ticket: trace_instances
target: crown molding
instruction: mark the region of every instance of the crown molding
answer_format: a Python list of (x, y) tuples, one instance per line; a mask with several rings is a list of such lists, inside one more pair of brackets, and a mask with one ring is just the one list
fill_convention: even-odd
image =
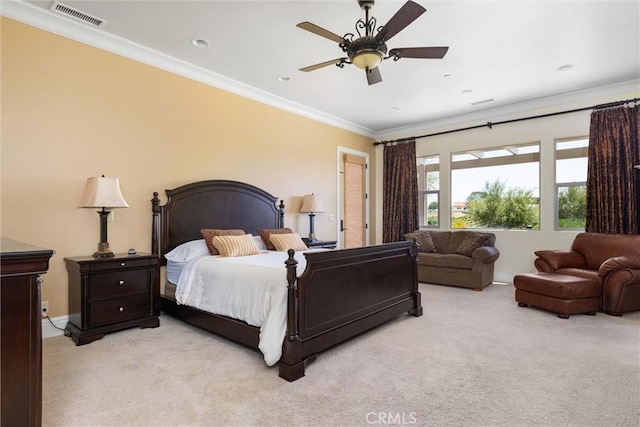
[(170, 56), (120, 37), (55, 14), (48, 10), (20, 0), (0, 0), (0, 15), (4, 16), (29, 25), (118, 55), (218, 88), (255, 101), (271, 106), (364, 136), (374, 138), (376, 132), (370, 129), (274, 95)]

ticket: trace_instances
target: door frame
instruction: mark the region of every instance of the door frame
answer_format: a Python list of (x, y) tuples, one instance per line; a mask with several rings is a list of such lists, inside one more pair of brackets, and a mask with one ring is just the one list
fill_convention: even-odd
[(366, 164), (365, 173), (365, 192), (366, 196), (365, 203), (365, 222), (366, 226), (365, 233), (365, 244), (367, 247), (370, 243), (370, 234), (371, 230), (370, 225), (370, 210), (371, 198), (369, 182), (370, 178), (370, 171), (369, 167), (370, 161), (368, 153), (340, 146), (337, 146), (337, 192), (336, 190), (337, 197), (337, 216), (336, 225), (337, 247), (341, 249), (343, 237), (340, 228), (340, 221), (342, 220), (343, 204), (343, 181), (342, 160), (343, 154), (351, 154), (366, 158), (365, 159)]

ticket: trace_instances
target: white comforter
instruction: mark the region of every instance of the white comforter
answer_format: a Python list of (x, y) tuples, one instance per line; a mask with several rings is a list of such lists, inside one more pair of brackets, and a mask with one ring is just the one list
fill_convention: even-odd
[[(286, 270), (284, 262), (287, 258), (287, 252), (264, 251), (258, 255), (231, 258), (215, 256), (203, 256), (188, 262), (181, 274), (176, 287), (176, 299), (179, 304), (188, 305), (209, 312), (226, 316), (244, 321), (249, 324), (260, 328), (259, 348), (263, 354), (266, 365), (271, 366), (280, 360), (286, 329), (287, 303), (287, 289)], [(295, 257), (298, 261), (297, 272), (301, 275), (306, 267), (306, 259), (301, 252), (296, 252)]]

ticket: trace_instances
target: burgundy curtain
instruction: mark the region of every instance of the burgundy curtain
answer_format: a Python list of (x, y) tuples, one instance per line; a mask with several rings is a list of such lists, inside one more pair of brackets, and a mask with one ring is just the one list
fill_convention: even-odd
[(419, 226), (418, 217), (418, 197), (415, 140), (394, 145), (385, 145), (383, 155), (384, 164), (383, 171), (383, 243), (405, 240), (403, 234), (417, 230)]
[(586, 232), (640, 234), (638, 224), (640, 214), (638, 203), (640, 188), (640, 170), (633, 167), (640, 164), (640, 106), (630, 107), (623, 106), (595, 111), (591, 114), (588, 160), (587, 187)]

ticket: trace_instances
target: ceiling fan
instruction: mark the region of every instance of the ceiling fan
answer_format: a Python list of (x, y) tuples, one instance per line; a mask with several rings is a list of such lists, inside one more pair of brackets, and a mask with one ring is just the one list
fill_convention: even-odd
[(410, 24), (427, 10), (413, 1), (407, 1), (384, 26), (376, 29), (377, 22), (374, 17), (369, 18), (369, 11), (374, 5), (374, 0), (357, 1), (365, 13), (365, 18), (357, 21), (355, 25), (358, 36), (352, 33), (348, 33), (341, 37), (334, 33), (307, 21), (297, 24), (298, 27), (338, 43), (342, 51), (346, 53), (347, 57), (338, 58), (302, 68), (299, 71), (308, 72), (334, 64), (341, 68), (346, 64), (352, 64), (361, 69), (365, 70), (368, 84), (372, 85), (381, 82), (382, 78), (378, 66), (382, 60), (393, 58), (395, 62), (401, 58), (423, 58), (442, 59), (448, 51), (448, 47), (419, 47), (397, 48), (392, 49), (387, 53), (386, 42)]

